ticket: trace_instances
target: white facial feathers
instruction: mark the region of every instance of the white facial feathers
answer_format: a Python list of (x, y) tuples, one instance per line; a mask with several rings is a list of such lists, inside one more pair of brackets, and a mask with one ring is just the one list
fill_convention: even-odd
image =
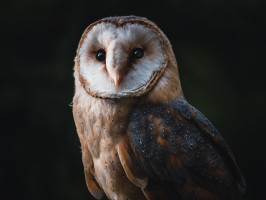
[[(80, 75), (86, 81), (85, 88), (87, 90), (99, 97), (116, 98), (120, 98), (128, 96), (136, 96), (135, 94), (145, 93), (155, 73), (165, 68), (166, 58), (160, 38), (150, 29), (142, 25), (129, 23), (123, 26), (119, 27), (111, 23), (101, 22), (103, 23), (96, 24), (87, 34), (82, 44), (78, 53), (79, 63), (79, 69)], [(134, 60), (131, 59), (132, 51), (137, 48), (141, 48), (144, 52), (144, 56), (142, 58)], [(95, 57), (98, 50), (103, 49), (106, 53), (106, 57), (105, 61), (98, 61)]]

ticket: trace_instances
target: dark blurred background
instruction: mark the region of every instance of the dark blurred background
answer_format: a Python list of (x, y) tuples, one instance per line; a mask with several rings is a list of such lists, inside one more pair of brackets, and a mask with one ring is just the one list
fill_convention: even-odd
[(266, 108), (265, 73), (265, 61), (266, 45), (264, 28), (266, 23), (265, 16), (266, 1), (260, 0), (234, 0), (228, 1), (214, 0), (191, 1), (193, 0), (151, 1), (96, 0), (92, 1), (71, 0), (61, 0), (55, 1), (49, 0), (29, 1), (10, 0), (1, 2), (0, 12), (1, 56), (1, 93), (0, 104), (1, 108), (0, 145), (0, 199), (40, 200), (49, 199), (75, 199), (80, 200), (92, 198), (86, 187), (81, 159), (80, 146), (73, 121), (71, 103), (74, 91), (73, 72), (73, 62), (80, 37), (84, 29), (91, 23), (103, 17), (119, 15), (135, 15), (144, 16), (153, 21), (164, 31), (172, 43), (179, 65), (179, 69), (184, 93), (189, 102), (205, 114), (221, 132), (233, 151), (246, 179), (247, 185), (245, 199), (265, 199), (265, 157), (266, 140), (265, 133)]

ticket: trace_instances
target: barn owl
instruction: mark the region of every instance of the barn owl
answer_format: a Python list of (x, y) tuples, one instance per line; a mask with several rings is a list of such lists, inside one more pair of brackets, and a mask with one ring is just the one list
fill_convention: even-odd
[(84, 32), (79, 43), (75, 60), (74, 74), (75, 80), (75, 94), (73, 100), (73, 115), (82, 151), (82, 158), (87, 186), (91, 194), (97, 199), (101, 199), (105, 195), (110, 199), (154, 200), (163, 199), (198, 200), (215, 199), (241, 199), (245, 188), (245, 181), (230, 149), (218, 131), (205, 116), (187, 102), (183, 94), (180, 82), (177, 64), (170, 42), (161, 30), (152, 22), (145, 18), (133, 16), (111, 17), (102, 19), (88, 26)]

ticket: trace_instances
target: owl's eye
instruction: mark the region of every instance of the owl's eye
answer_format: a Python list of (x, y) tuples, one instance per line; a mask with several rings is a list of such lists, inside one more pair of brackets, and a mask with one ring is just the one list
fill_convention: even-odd
[(140, 48), (135, 48), (134, 50), (133, 48), (132, 54), (132, 58), (135, 59), (139, 59), (143, 57), (144, 55), (144, 50)]
[(102, 48), (100, 51), (99, 49), (96, 53), (96, 59), (99, 61), (104, 61), (106, 56), (106, 54), (104, 50)]

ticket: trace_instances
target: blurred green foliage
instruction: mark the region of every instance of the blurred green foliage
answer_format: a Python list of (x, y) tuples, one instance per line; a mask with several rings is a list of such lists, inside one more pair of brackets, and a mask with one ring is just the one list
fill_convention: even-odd
[(246, 199), (263, 199), (264, 192), (265, 168), (265, 135), (264, 126), (266, 108), (265, 103), (266, 98), (265, 89), (265, 53), (266, 46), (264, 29), (265, 25), (265, 1), (259, 0), (226, 1), (218, 0), (186, 1), (182, 0), (176, 1), (124, 1), (120, 0), (82, 1), (43, 0), (35, 1), (26, 0), (22, 1), (14, 0), (1, 2), (0, 14), (1, 32), (1, 100), (0, 181), (1, 185), (0, 199), (7, 199), (88, 199), (92, 198), (86, 187), (81, 159), (80, 146), (76, 132), (72, 115), (71, 104), (74, 90), (73, 73), (73, 62), (77, 45), (84, 29), (91, 23), (103, 17), (118, 15), (128, 15), (132, 14), (146, 17), (157, 23), (169, 38), (172, 43), (178, 61), (181, 80), (185, 95), (189, 102), (205, 114), (220, 131), (232, 149), (243, 172), (247, 182)]

